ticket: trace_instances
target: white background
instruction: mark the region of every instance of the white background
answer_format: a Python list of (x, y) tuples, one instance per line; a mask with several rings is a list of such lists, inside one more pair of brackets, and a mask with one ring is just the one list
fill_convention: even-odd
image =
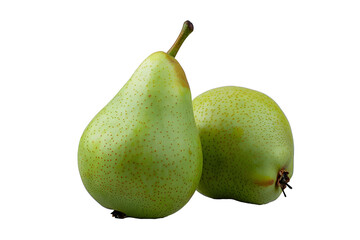
[[(0, 102), (1, 106), (0, 131), (0, 199), (1, 239), (317, 239), (354, 239), (359, 238), (359, 209), (360, 129), (359, 105), (360, 59), (360, 5), (358, 1), (267, 1), (140, 1), (14, 1), (0, 2)], [(262, 206), (247, 204), (231, 200), (214, 200), (197, 193), (184, 208), (169, 217), (153, 220), (126, 219), (120, 220), (112, 218), (109, 210), (105, 209), (93, 200), (82, 185), (77, 166), (77, 147), (82, 132), (94, 115), (116, 94), (142, 61), (151, 53), (159, 50), (167, 51), (177, 37), (183, 23), (187, 18), (193, 22), (195, 29), (176, 56), (185, 71), (194, 97), (209, 89), (227, 85), (243, 86), (263, 92), (273, 98), (284, 111), (292, 126), (295, 144), (295, 170), (291, 183), (293, 190), (287, 190), (287, 198), (280, 196), (276, 201)]]

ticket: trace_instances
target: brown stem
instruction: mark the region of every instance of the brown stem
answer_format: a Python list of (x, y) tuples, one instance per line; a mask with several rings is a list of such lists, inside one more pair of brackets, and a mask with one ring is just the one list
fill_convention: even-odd
[(175, 57), (181, 46), (185, 40), (190, 34), (194, 29), (193, 24), (189, 21), (185, 21), (183, 25), (183, 27), (178, 37), (173, 45), (169, 50), (167, 53), (172, 56)]

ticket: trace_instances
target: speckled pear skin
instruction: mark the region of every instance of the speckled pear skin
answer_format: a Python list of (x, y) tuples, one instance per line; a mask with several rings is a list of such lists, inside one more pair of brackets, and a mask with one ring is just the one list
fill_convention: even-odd
[(187, 203), (195, 191), (200, 179), (202, 168), (202, 158), (201, 143), (194, 119), (190, 89), (184, 72), (177, 60), (164, 52), (156, 52), (148, 57), (139, 67), (130, 79), (110, 102), (97, 114), (84, 131), (80, 141), (78, 153), (78, 165), (82, 181), (90, 195), (104, 207), (122, 212), (131, 217), (142, 218), (159, 218), (167, 216), (177, 211)]
[(288, 120), (278, 105), (270, 98), (264, 94), (247, 88), (230, 86), (210, 90), (200, 95), (194, 99), (193, 104), (196, 123), (199, 129), (203, 152), (203, 172), (198, 188), (199, 192), (209, 197), (219, 199), (234, 199), (239, 201), (257, 204), (265, 204), (278, 198), (282, 191), (277, 184), (277, 174), (282, 169), (287, 169), (290, 178), (293, 173), (293, 166), (294, 148), (292, 134)]

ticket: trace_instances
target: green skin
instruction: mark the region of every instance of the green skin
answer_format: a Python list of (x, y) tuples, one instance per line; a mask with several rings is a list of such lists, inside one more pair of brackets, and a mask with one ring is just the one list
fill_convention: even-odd
[(201, 177), (202, 165), (202, 156), (201, 143), (194, 119), (190, 89), (183, 70), (175, 58), (164, 52), (156, 52), (148, 57), (139, 67), (130, 79), (113, 99), (97, 114), (87, 127), (81, 137), (78, 154), (78, 164), (81, 178), (87, 190), (96, 201), (106, 208), (113, 209), (123, 213), (127, 216), (139, 218), (157, 218), (164, 217), (176, 212), (187, 203), (195, 191)]
[(264, 94), (247, 88), (229, 86), (213, 89), (202, 94), (193, 100), (193, 104), (196, 124), (199, 129), (203, 152), (203, 172), (198, 188), (199, 192), (209, 197), (219, 199), (233, 199), (244, 202), (259, 204), (265, 204), (278, 198), (282, 191), (281, 187), (278, 183), (278, 172), (283, 169), (289, 172), (288, 177), (293, 175), (293, 161), (294, 151), (293, 138), (288, 120), (278, 105), (270, 98)]

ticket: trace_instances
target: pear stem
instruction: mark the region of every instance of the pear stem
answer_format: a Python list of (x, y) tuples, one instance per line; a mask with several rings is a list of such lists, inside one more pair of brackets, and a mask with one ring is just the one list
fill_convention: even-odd
[(167, 53), (173, 57), (175, 57), (180, 48), (185, 40), (190, 34), (194, 29), (193, 24), (189, 21), (188, 20), (184, 22), (183, 27), (178, 37), (175, 42), (172, 46)]

